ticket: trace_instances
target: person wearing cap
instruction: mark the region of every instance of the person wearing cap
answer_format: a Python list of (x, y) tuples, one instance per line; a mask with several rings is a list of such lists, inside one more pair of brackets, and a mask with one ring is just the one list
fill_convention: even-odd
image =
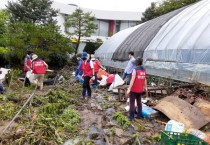
[(146, 95), (147, 93), (147, 86), (146, 75), (146, 71), (143, 67), (142, 64), (143, 60), (142, 58), (138, 58), (136, 59), (136, 63), (137, 67), (132, 71), (132, 76), (131, 81), (129, 87), (127, 91), (127, 95), (129, 95), (130, 101), (130, 114), (129, 119), (131, 122), (134, 118), (135, 108), (135, 100), (136, 100), (138, 108), (137, 119), (141, 119), (142, 117), (142, 107), (141, 96), (144, 90), (146, 90)]
[(98, 59), (95, 59), (95, 57), (92, 53), (91, 58), (92, 62), (93, 61), (94, 68), (95, 78), (93, 88), (97, 89), (95, 88), (97, 88), (97, 82), (98, 84), (97, 79), (98, 81), (97, 76), (97, 75), (100, 69), (104, 69), (105, 71), (105, 68), (103, 67)]
[(35, 82), (41, 91), (43, 88), (44, 75), (46, 74), (46, 70), (48, 69), (48, 65), (43, 60), (39, 58), (38, 57), (36, 54), (33, 54), (32, 57), (32, 71), (34, 74), (34, 82)]
[[(27, 72), (30, 71), (31, 71), (31, 65), (32, 61), (31, 60), (31, 55), (34, 53), (31, 51), (27, 51), (27, 54), (24, 60), (24, 68), (25, 76)], [(28, 77), (25, 77), (24, 86), (30, 86), (30, 81)]]
[(84, 82), (83, 83), (82, 95), (81, 97), (83, 100), (86, 96), (86, 92), (87, 93), (89, 98), (91, 98), (91, 91), (90, 82), (89, 84), (91, 77), (94, 81), (95, 80), (94, 73), (94, 66), (92, 60), (90, 60), (88, 53), (84, 52), (83, 51), (82, 58), (83, 59), (81, 68), (83, 71)]

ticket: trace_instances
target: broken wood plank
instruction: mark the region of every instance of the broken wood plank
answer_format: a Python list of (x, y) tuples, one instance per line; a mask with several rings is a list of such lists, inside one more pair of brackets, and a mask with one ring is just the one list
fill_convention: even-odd
[(196, 107), (200, 110), (201, 110), (201, 111), (204, 115), (209, 117), (210, 119), (210, 102), (207, 101), (200, 98), (198, 98), (194, 101), (196, 102), (192, 105)]
[(164, 114), (169, 118), (176, 121), (181, 122), (185, 124), (186, 129), (192, 128), (197, 129), (199, 129), (204, 126), (208, 123), (210, 122), (210, 118), (209, 118), (202, 113), (199, 109), (192, 105), (181, 99), (177, 96), (168, 96), (161, 100), (154, 108), (158, 110)]

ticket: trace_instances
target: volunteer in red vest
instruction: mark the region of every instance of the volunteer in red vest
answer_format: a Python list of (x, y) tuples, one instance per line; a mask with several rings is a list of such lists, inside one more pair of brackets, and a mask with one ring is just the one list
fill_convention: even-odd
[(32, 57), (32, 70), (34, 74), (34, 80), (37, 85), (41, 91), (43, 88), (44, 75), (46, 74), (46, 70), (48, 69), (48, 65), (43, 60), (39, 58), (38, 57), (36, 54), (33, 54)]
[(105, 69), (104, 67), (103, 67), (98, 59), (95, 59), (94, 55), (92, 53), (91, 58), (92, 62), (93, 61), (95, 77), (93, 88), (95, 88), (96, 90), (98, 82), (96, 81), (98, 80), (97, 75), (100, 69), (106, 70)]
[(90, 99), (91, 97), (91, 91), (90, 82), (89, 84), (91, 77), (94, 81), (95, 80), (94, 71), (94, 66), (92, 60), (89, 59), (89, 55), (85, 52), (83, 52), (82, 55), (82, 59), (83, 59), (81, 68), (83, 71), (84, 82), (83, 83), (83, 87), (81, 99), (84, 99), (86, 96), (86, 92), (88, 96)]
[(137, 57), (136, 62), (137, 67), (132, 71), (132, 75), (131, 80), (127, 93), (128, 96), (129, 94), (130, 102), (130, 114), (129, 119), (131, 122), (134, 118), (135, 108), (135, 100), (136, 100), (138, 108), (138, 113), (136, 118), (139, 119), (143, 118), (142, 117), (142, 104), (141, 99), (142, 93), (145, 89), (147, 93), (146, 73), (146, 71), (142, 66), (142, 62), (144, 61), (140, 58), (138, 58)]
[[(24, 60), (24, 68), (25, 76), (27, 72), (30, 71), (31, 71), (31, 62), (32, 64), (31, 59), (31, 55), (34, 53), (31, 51), (27, 51), (27, 54)], [(30, 86), (30, 82), (29, 78), (25, 77), (24, 86)]]

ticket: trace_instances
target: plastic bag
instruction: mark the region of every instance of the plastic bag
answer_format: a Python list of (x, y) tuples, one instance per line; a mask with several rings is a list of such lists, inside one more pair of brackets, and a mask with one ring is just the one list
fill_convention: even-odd
[(210, 143), (210, 139), (209, 138), (206, 134), (199, 130), (193, 129), (189, 129), (188, 132), (193, 135), (209, 143)]
[(102, 79), (103, 80), (99, 81), (99, 86), (103, 86), (107, 85), (107, 81), (105, 80), (107, 80), (107, 76), (102, 75)]
[(30, 77), (32, 73), (32, 71), (27, 71), (26, 76), (27, 78), (31, 78)]
[(170, 120), (166, 125), (165, 127), (165, 131), (177, 132), (180, 133), (184, 132), (185, 127), (183, 123), (178, 122), (174, 120)]

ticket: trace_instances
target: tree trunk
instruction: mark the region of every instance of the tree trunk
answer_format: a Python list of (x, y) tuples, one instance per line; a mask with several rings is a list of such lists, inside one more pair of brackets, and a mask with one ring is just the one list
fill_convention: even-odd
[(75, 55), (76, 55), (79, 47), (80, 41), (80, 37), (82, 36), (79, 36), (77, 40), (77, 42), (75, 50)]

